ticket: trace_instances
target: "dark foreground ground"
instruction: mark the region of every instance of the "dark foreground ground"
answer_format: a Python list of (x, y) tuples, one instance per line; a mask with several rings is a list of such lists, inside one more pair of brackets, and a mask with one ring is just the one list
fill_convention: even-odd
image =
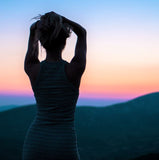
[[(159, 93), (154, 93), (152, 94), (146, 95), (125, 103), (122, 103), (115, 105), (107, 107), (90, 107), (82, 106), (76, 108), (75, 118), (75, 122), (77, 134), (78, 143), (81, 160), (147, 160), (159, 160)], [(23, 143), (26, 132), (33, 119), (36, 114), (36, 105), (30, 105), (17, 108), (2, 112), (0, 112), (0, 160), (21, 160), (21, 156), (22, 148)]]

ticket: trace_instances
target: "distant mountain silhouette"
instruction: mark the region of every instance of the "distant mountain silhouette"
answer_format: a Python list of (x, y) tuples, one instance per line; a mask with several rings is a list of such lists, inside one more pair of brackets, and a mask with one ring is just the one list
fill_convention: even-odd
[[(139, 105), (142, 106), (147, 106), (149, 109), (150, 104), (152, 107), (157, 107), (155, 106), (159, 104), (159, 92), (155, 92), (153, 93), (144, 95), (140, 97), (138, 97), (134, 99), (129, 101), (131, 104), (132, 102), (134, 106), (136, 102), (136, 104), (138, 107)], [(152, 102), (153, 99), (153, 104)]]
[(19, 106), (13, 105), (8, 105), (6, 106), (0, 106), (0, 112), (4, 111), (18, 107)]
[[(79, 150), (81, 156), (81, 160), (128, 160), (133, 159), (140, 160), (146, 160), (146, 157), (153, 160), (159, 155), (150, 153), (159, 153), (159, 92), (150, 94), (139, 97), (127, 102), (114, 105), (107, 107), (77, 107), (75, 115), (75, 123), (76, 127)], [(16, 108), (6, 111), (0, 113), (0, 125), (1, 129), (0, 136), (0, 159), (7, 160), (21, 160), (21, 154), (24, 137), (29, 126), (33, 119), (36, 114), (36, 105), (31, 105), (29, 106), (25, 106), (18, 108)]]

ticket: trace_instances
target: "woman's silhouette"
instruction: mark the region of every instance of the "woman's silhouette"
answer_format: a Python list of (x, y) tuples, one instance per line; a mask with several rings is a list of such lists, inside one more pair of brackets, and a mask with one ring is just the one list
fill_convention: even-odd
[[(30, 126), (28, 130), (24, 141), (23, 148), (22, 159), (25, 160), (79, 160), (80, 158), (77, 145), (77, 141), (76, 132), (74, 124), (74, 114), (77, 100), (79, 95), (79, 91), (80, 81), (86, 65), (86, 31), (83, 27), (76, 23), (64, 17), (59, 15), (54, 12), (49, 12), (44, 15), (40, 16), (38, 22), (33, 23), (30, 29), (30, 34), (27, 53), (25, 59), (24, 65), (24, 69), (30, 80), (36, 101), (37, 107), (37, 111), (36, 116), (34, 120)], [(67, 62), (61, 58), (62, 51), (65, 47), (66, 41), (70, 34), (71, 29), (77, 36), (77, 41), (75, 49), (75, 54), (70, 63)], [(46, 59), (40, 62), (38, 58), (38, 40), (40, 41), (42, 46), (46, 49)]]

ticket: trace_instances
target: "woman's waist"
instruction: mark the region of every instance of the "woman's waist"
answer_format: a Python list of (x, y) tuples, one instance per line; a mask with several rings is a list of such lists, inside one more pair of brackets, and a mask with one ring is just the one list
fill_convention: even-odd
[(35, 123), (33, 124), (42, 125), (49, 125), (60, 126), (58, 125), (63, 126), (74, 126), (74, 117), (57, 117), (53, 116), (55, 117), (49, 116), (39, 115), (37, 114), (33, 122)]
[(42, 134), (47, 134), (47, 136), (50, 132), (51, 135), (58, 135), (56, 134), (60, 135), (62, 134), (63, 135), (75, 135), (76, 133), (76, 131), (75, 126), (73, 122), (61, 123), (54, 123), (56, 122), (52, 123), (47, 121), (43, 121), (36, 119), (34, 119), (34, 120), (31, 124), (28, 130), (28, 133), (30, 130), (32, 134), (37, 134), (41, 133)]

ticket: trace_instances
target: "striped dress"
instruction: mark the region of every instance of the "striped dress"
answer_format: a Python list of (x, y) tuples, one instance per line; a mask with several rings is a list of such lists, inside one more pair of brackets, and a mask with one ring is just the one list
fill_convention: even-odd
[(67, 62), (63, 60), (56, 62), (49, 62), (45, 60), (40, 63), (40, 70), (35, 83), (32, 87), (36, 101), (37, 107), (37, 113), (26, 134), (23, 146), (22, 160), (80, 160), (80, 156), (78, 150), (77, 143), (77, 139), (75, 127), (74, 118), (75, 109), (77, 101), (79, 94), (79, 89), (75, 88), (68, 80), (65, 73), (65, 65)]

